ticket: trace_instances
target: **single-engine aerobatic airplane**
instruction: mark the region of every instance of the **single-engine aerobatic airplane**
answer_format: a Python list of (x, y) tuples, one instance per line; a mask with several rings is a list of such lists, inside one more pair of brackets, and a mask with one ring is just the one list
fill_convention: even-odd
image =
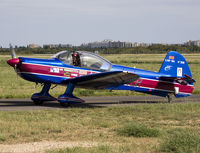
[[(170, 51), (166, 56), (159, 71), (160, 72), (155, 72), (119, 65), (111, 63), (102, 57), (90, 52), (82, 51), (62, 51), (56, 54), (50, 59), (41, 59), (21, 57), (17, 58), (11, 45), (11, 51), (12, 59), (8, 60), (7, 63), (14, 68), (18, 75), (24, 79), (30, 81), (43, 84), (43, 87), (40, 93), (33, 94), (31, 98), (36, 105), (39, 105), (46, 101), (51, 101), (58, 100), (62, 106), (73, 103), (77, 103), (84, 102), (84, 100), (74, 96), (73, 91), (75, 87), (90, 89), (126, 90), (128, 90), (140, 92), (158, 96), (167, 97), (169, 102), (171, 101), (171, 96), (175, 95), (176, 98), (190, 96), (194, 88), (192, 84), (196, 81), (192, 77), (189, 67), (184, 57), (180, 54), (174, 51)], [(65, 93), (61, 95), (56, 99), (49, 94), (51, 84), (54, 84), (67, 86)]]

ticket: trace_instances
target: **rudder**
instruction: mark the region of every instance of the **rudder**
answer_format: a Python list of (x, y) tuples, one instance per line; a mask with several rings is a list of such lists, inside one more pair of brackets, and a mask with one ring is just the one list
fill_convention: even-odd
[(170, 51), (166, 56), (159, 71), (159, 73), (166, 75), (170, 77), (184, 77), (186, 75), (190, 76), (192, 78), (191, 72), (187, 63), (185, 59), (182, 55), (177, 52), (173, 51)]

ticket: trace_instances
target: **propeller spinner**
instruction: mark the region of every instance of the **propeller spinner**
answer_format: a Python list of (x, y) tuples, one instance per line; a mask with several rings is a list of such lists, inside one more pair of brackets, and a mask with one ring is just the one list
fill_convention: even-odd
[(16, 68), (17, 64), (20, 62), (19, 58), (17, 58), (14, 50), (12, 45), (10, 43), (10, 51), (12, 59), (8, 60), (7, 63), (11, 66), (15, 68)]

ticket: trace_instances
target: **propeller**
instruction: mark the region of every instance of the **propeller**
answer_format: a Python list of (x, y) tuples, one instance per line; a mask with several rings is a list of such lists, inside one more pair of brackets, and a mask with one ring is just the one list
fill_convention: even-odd
[(10, 43), (10, 50), (11, 56), (12, 58), (7, 61), (8, 64), (13, 67), (16, 73), (17, 73), (17, 69), (20, 68), (21, 63), (19, 58), (16, 57), (16, 54), (12, 45)]

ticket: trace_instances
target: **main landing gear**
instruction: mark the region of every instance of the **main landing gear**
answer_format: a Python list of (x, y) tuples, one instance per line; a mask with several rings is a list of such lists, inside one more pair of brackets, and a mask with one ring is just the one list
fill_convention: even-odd
[(52, 84), (46, 83), (45, 83), (43, 87), (41, 92), (39, 93), (37, 93), (33, 94), (31, 98), (34, 104), (37, 105), (41, 105), (44, 103), (42, 102), (49, 101), (53, 101), (58, 100), (58, 102), (59, 102), (61, 106), (67, 107), (71, 104), (77, 103), (81, 103), (85, 101), (77, 97), (73, 96), (73, 93), (72, 95), (75, 85), (73, 83), (69, 83), (67, 86), (67, 88), (64, 94), (59, 96), (58, 99), (55, 98), (50, 95), (49, 92), (51, 85)]
[(75, 86), (73, 83), (69, 83), (67, 86), (67, 88), (64, 94), (59, 96), (57, 100), (60, 102), (60, 105), (65, 107), (70, 105), (71, 104), (77, 103), (81, 103), (85, 101), (81, 99), (77, 97), (76, 97), (72, 94)]
[(37, 105), (41, 105), (44, 103), (42, 102), (49, 101), (53, 101), (57, 100), (57, 99), (53, 97), (49, 94), (49, 90), (51, 86), (51, 84), (47, 83), (45, 83), (43, 87), (41, 92), (39, 93), (37, 93), (33, 94), (31, 98), (34, 104)]

